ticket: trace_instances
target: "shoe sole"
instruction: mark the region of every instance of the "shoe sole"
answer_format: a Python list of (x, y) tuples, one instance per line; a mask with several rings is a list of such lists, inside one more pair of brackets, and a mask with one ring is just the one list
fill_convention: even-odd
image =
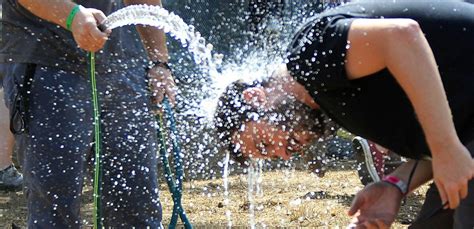
[[(380, 181), (380, 179), (375, 167), (375, 165), (373, 159), (371, 155), (368, 155), (364, 152), (370, 152), (370, 148), (367, 144), (362, 144), (361, 142), (366, 140), (359, 137), (355, 137), (352, 142), (353, 142), (353, 146), (355, 151), (355, 157), (360, 167), (358, 170), (359, 177), (361, 181), (364, 185), (371, 184), (369, 183)], [(367, 169), (363, 169), (364, 166)]]
[(9, 192), (18, 192), (22, 190), (24, 188), (21, 186), (12, 186), (0, 184), (0, 191)]

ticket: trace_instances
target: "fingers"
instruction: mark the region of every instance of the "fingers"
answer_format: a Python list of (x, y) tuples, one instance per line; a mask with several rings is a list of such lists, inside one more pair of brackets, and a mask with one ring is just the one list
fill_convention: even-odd
[(384, 221), (380, 219), (376, 219), (375, 221), (378, 227), (378, 228), (383, 229), (388, 229), (389, 227)]
[(372, 221), (367, 221), (363, 223), (363, 228), (370, 229), (388, 229), (388, 227), (383, 221), (379, 219), (376, 219)]
[(435, 184), (439, 192), (441, 200), (442, 203), (446, 203), (448, 200), (447, 195), (445, 191), (444, 187), (441, 183), (441, 182), (435, 180)]
[(467, 185), (463, 185), (460, 191), (460, 199), (463, 199), (467, 197), (468, 193), (468, 185), (466, 184)]
[(460, 201), (458, 187), (455, 185), (451, 185), (449, 186), (445, 186), (447, 194), (449, 205), (450, 208), (453, 209), (457, 207)]
[(173, 85), (171, 86), (166, 87), (166, 92), (165, 92), (170, 101), (171, 105), (174, 107), (176, 104), (176, 93), (175, 86), (176, 86), (173, 81)]
[(100, 43), (104, 43), (106, 42), (108, 38), (108, 34), (99, 30), (98, 25), (99, 24), (89, 24), (90, 28), (88, 28), (89, 34), (94, 41), (95, 42)]
[(101, 49), (105, 44), (108, 38), (108, 36), (107, 34), (102, 32), (98, 29), (96, 25), (93, 25), (89, 30), (89, 40), (90, 42), (86, 49), (86, 50), (90, 51), (95, 52)]
[[(107, 17), (106, 16), (102, 11), (98, 10), (94, 10), (92, 13), (96, 20), (97, 24), (98, 25), (100, 25), (104, 23)], [(104, 30), (102, 30), (98, 27), (100, 31), (107, 34), (108, 36), (113, 31), (108, 28), (104, 27), (102, 27), (106, 29)]]
[(461, 200), (467, 197), (468, 193), (468, 188), (467, 181), (463, 181), (458, 184), (453, 183), (453, 184), (444, 185), (443, 183), (439, 181), (435, 181), (435, 183), (438, 189), (440, 194), (441, 202), (444, 203), (448, 202), (450, 204), (445, 207), (447, 208), (449, 206), (450, 209), (455, 209), (459, 205)]
[(104, 13), (102, 11), (94, 9), (92, 9), (91, 12), (96, 20), (97, 24), (101, 24), (105, 21), (106, 17)]
[(154, 104), (161, 104), (164, 98), (164, 89), (163, 84), (160, 80), (153, 78), (151, 78), (150, 81), (150, 87), (153, 98), (152, 99)]
[(448, 155), (446, 154), (436, 154), (440, 156), (433, 157), (432, 163), (433, 167), (433, 175), (435, 183), (439, 191), (441, 200), (444, 203), (449, 203), (449, 208), (454, 209), (458, 206), (461, 200), (466, 196), (468, 191), (468, 181), (471, 179), (474, 172), (472, 157), (467, 149), (464, 145), (460, 144), (450, 149), (454, 152)]
[(170, 102), (173, 107), (176, 103), (176, 85), (174, 81), (170, 71), (168, 69), (164, 69), (158, 66), (150, 69), (149, 73), (150, 85), (152, 93), (154, 98), (154, 102), (158, 104), (162, 103), (165, 95), (166, 95)]
[(90, 9), (91, 14), (94, 18), (93, 24), (92, 22), (88, 25), (90, 26), (89, 30), (89, 34), (94, 42), (94, 50), (92, 51), (97, 51), (104, 46), (104, 45), (108, 38), (109, 33), (101, 31), (98, 27), (106, 18), (105, 14), (102, 11), (94, 9)]
[(388, 229), (389, 227), (383, 220), (379, 219), (375, 219), (375, 220), (366, 221), (358, 223), (352, 223), (347, 226), (347, 229)]
[(363, 198), (361, 198), (359, 194), (357, 194), (353, 201), (349, 210), (348, 213), (349, 216), (353, 216), (359, 209), (363, 204)]
[(367, 221), (363, 223), (364, 227), (364, 228), (369, 229), (377, 229), (378, 227), (376, 222), (372, 221)]
[(108, 38), (108, 32), (101, 32), (98, 28), (98, 20), (105, 21), (105, 15), (100, 11), (95, 9), (85, 8), (81, 7), (79, 12), (76, 16), (71, 27), (72, 32), (75, 40), (78, 46), (86, 51), (95, 52), (101, 49), (104, 45)]
[(164, 94), (162, 93), (156, 93), (154, 97), (154, 100), (155, 104), (162, 104), (164, 98)]

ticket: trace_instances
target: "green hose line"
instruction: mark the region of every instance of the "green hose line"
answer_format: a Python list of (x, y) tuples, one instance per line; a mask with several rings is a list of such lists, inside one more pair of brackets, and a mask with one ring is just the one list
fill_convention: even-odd
[(89, 53), (90, 67), (90, 75), (92, 95), (93, 105), (94, 134), (94, 149), (95, 153), (94, 160), (94, 184), (93, 190), (94, 210), (93, 217), (94, 225), (94, 229), (101, 229), (102, 225), (100, 213), (100, 207), (101, 189), (100, 185), (101, 181), (101, 173), (100, 142), (100, 126), (99, 105), (98, 100), (96, 80), (95, 69), (95, 55), (94, 51)]
[(179, 146), (177, 139), (176, 129), (176, 125), (169, 101), (166, 98), (163, 102), (164, 107), (166, 112), (171, 133), (172, 146), (175, 168), (175, 172), (176, 180), (173, 178), (170, 167), (167, 154), (167, 147), (165, 139), (167, 139), (163, 117), (161, 113), (156, 116), (159, 127), (157, 131), (157, 136), (160, 142), (160, 157), (162, 161), (165, 175), (165, 179), (168, 185), (169, 191), (171, 192), (174, 205), (173, 206), (173, 211), (171, 219), (168, 228), (173, 229), (177, 227), (177, 221), (179, 217), (183, 223), (186, 229), (193, 229), (192, 225), (186, 215), (183, 207), (181, 202), (182, 192), (182, 184), (183, 172), (181, 154)]
[[(164, 104), (171, 130), (173, 155), (175, 160), (176, 180), (173, 178), (167, 155), (166, 154), (167, 148), (165, 139), (167, 138), (162, 116), (161, 114), (156, 116), (159, 127), (157, 130), (157, 136), (161, 144), (160, 151), (160, 156), (164, 166), (165, 178), (172, 196), (174, 204), (172, 217), (169, 228), (176, 228), (178, 216), (183, 222), (186, 229), (193, 228), (187, 217), (181, 204), (182, 190), (182, 184), (183, 172), (181, 154), (177, 139), (176, 128), (176, 124), (171, 107), (168, 100), (164, 99)], [(94, 149), (95, 153), (94, 160), (94, 182), (93, 186), (94, 214), (93, 212), (94, 229), (103, 229), (100, 209), (102, 169), (101, 164), (101, 141), (100, 125), (99, 104), (97, 91), (97, 87), (95, 71), (95, 52), (89, 52), (89, 66), (93, 105), (94, 135)]]

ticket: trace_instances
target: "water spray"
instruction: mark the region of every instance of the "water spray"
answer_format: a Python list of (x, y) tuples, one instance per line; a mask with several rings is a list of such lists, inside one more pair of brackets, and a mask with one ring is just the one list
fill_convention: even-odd
[[(197, 64), (202, 64), (208, 69), (211, 76), (215, 79), (217, 75), (216, 63), (220, 63), (222, 56), (218, 55), (214, 56), (211, 55), (212, 45), (206, 45), (205, 39), (201, 37), (199, 33), (194, 31), (194, 27), (188, 25), (178, 16), (173, 14), (158, 6), (140, 5), (133, 5), (117, 11), (108, 16), (99, 29), (103, 31), (127, 25), (144, 25), (153, 26), (163, 30), (181, 42), (194, 55), (194, 59)], [(163, 163), (165, 174), (165, 178), (172, 196), (174, 203), (172, 217), (170, 221), (169, 228), (176, 228), (178, 217), (181, 218), (185, 228), (193, 228), (187, 217), (181, 203), (182, 191), (182, 182), (184, 175), (181, 155), (181, 151), (177, 137), (176, 122), (169, 101), (165, 98), (163, 102), (164, 111), (171, 136), (175, 173), (176, 177), (174, 180), (170, 168), (167, 153), (166, 138), (166, 130), (162, 113), (157, 114), (156, 117), (158, 123), (157, 136), (161, 144), (160, 151), (160, 157)], [(94, 229), (102, 228), (100, 212), (100, 194), (101, 189), (100, 185), (101, 177), (100, 148), (100, 129), (99, 108), (95, 77), (95, 53), (89, 53), (90, 65), (90, 75), (92, 87), (92, 95), (94, 110), (95, 165), (94, 182)], [(184, 33), (179, 33), (179, 31), (187, 31)]]

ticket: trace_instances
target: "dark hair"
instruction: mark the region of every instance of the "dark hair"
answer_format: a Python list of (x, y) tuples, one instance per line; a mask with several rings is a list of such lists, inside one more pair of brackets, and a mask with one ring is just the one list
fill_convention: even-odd
[(238, 162), (244, 164), (246, 160), (241, 151), (235, 148), (232, 142), (232, 134), (237, 130), (245, 123), (250, 120), (249, 113), (259, 114), (258, 110), (249, 104), (247, 104), (243, 97), (243, 92), (248, 88), (254, 87), (260, 84), (257, 82), (247, 83), (242, 80), (238, 80), (228, 85), (224, 92), (219, 98), (214, 117), (214, 124), (216, 128), (218, 143), (218, 147), (220, 151), (224, 150), (224, 151), (228, 150), (232, 156), (233, 160)]
[[(238, 80), (230, 84), (219, 98), (214, 117), (214, 124), (216, 128), (216, 132), (218, 141), (218, 146), (219, 150), (224, 152), (228, 151), (234, 161), (244, 164), (247, 159), (242, 153), (243, 152), (232, 143), (232, 135), (238, 130), (247, 122), (266, 118), (273, 113), (282, 113), (282, 110), (278, 110), (270, 112), (254, 107), (246, 102), (243, 96), (243, 92), (247, 89), (253, 87), (260, 86), (264, 87), (268, 85), (268, 81), (247, 83), (242, 80)], [(311, 110), (311, 115), (305, 118), (306, 120), (310, 119), (313, 124), (309, 128), (306, 124), (304, 127), (310, 129), (319, 135), (324, 135), (327, 122), (327, 117), (319, 110)], [(299, 123), (300, 120), (295, 121), (297, 126), (302, 127)], [(312, 109), (308, 107), (304, 105), (304, 109)], [(287, 114), (286, 117), (291, 117), (291, 114)], [(288, 120), (283, 122), (288, 123)], [(295, 120), (289, 120), (293, 122)]]

